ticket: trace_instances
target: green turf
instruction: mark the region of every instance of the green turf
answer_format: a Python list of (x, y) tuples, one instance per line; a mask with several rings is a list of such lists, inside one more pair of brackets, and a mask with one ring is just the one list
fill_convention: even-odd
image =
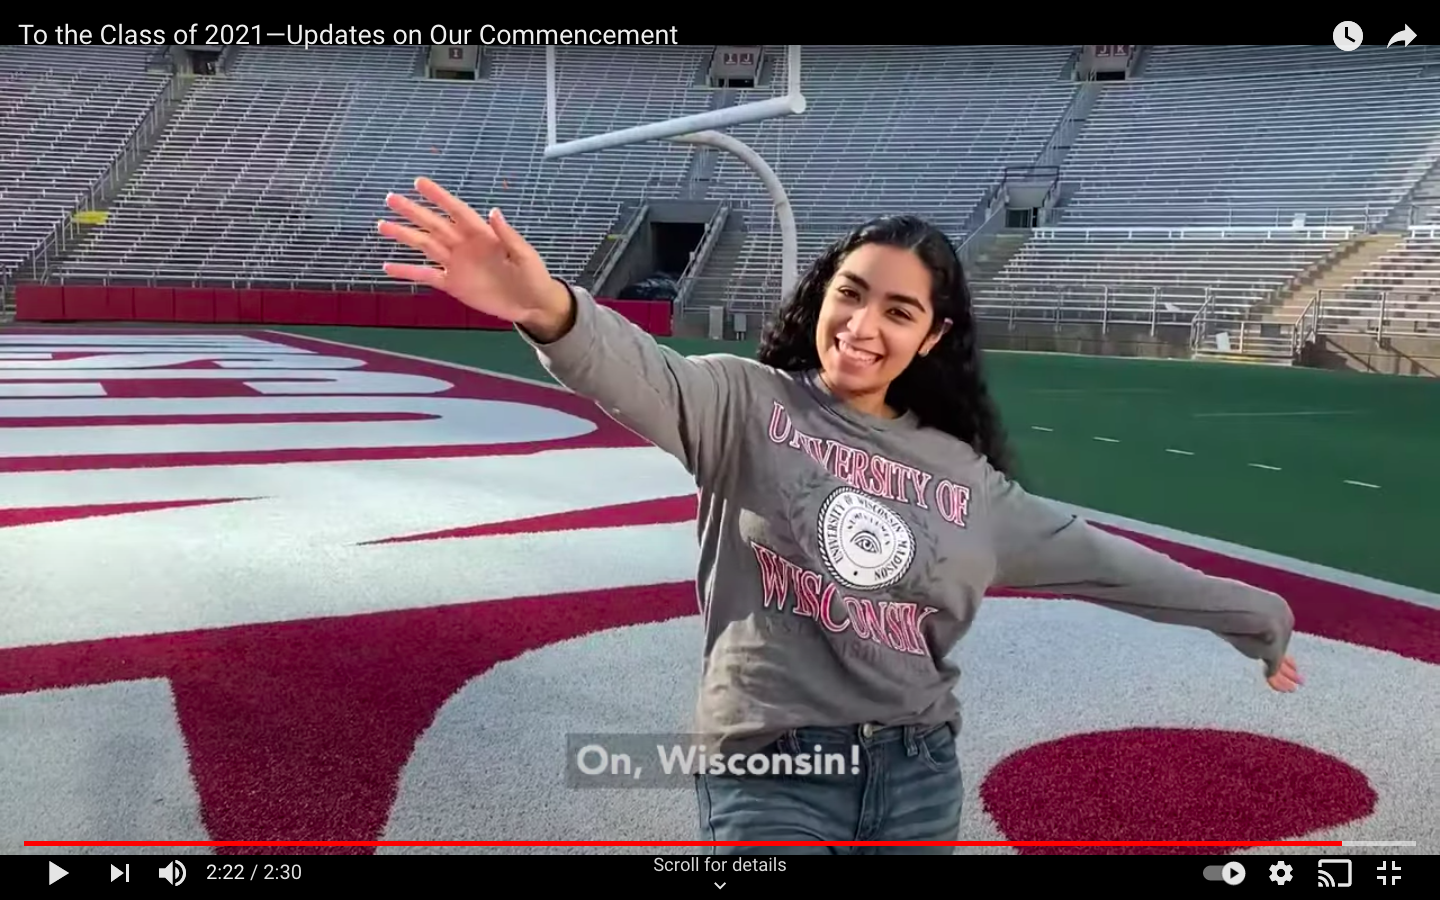
[[(1020, 459), (1022, 476), (1031, 490), (1064, 501), (1434, 591), (1440, 587), (1440, 381), (1300, 369), (1041, 354), (990, 353), (986, 355), (990, 379)], [(289, 331), (548, 380), (532, 352), (512, 333), (452, 332), (412, 329), (293, 328)], [(667, 339), (683, 353), (726, 351), (752, 355), (754, 345)], [(1326, 415), (1268, 415), (1315, 411)], [(1348, 480), (1378, 485), (1378, 489), (1353, 485)]]
[[(1440, 590), (1440, 560), (1435, 551), (1440, 502), (1440, 383), (1428, 380), (1252, 366), (1034, 355), (992, 354), (989, 367), (999, 402), (1020, 454), (1028, 482), (1037, 492), (1078, 504), (1431, 590)], [(1299, 412), (1334, 413), (1325, 415), (1268, 415)], [(1376, 489), (1347, 484), (1348, 480), (1380, 486)]]
[[(432, 329), (399, 329), (316, 326), (285, 326), (274, 330), (333, 340), (457, 363), (523, 377), (553, 381), (539, 363), (533, 351), (511, 332), (455, 331)], [(754, 354), (754, 343), (713, 341), (675, 338), (661, 341), (688, 355), (713, 352), (727, 352), (750, 356)]]

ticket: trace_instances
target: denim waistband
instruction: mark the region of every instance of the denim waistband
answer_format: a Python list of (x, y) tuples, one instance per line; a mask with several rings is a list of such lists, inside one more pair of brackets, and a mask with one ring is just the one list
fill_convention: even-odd
[(848, 747), (852, 745), (873, 746), (891, 743), (902, 742), (910, 749), (933, 733), (942, 729), (953, 732), (949, 722), (933, 724), (886, 726), (870, 723), (855, 726), (823, 727), (805, 727), (789, 730), (780, 740), (781, 750), (792, 753), (811, 753), (817, 743), (825, 748)]

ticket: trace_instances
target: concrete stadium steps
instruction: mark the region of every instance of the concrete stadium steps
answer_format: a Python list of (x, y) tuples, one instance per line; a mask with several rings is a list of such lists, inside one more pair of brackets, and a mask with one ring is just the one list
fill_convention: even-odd
[(1440, 296), (1440, 224), (1411, 227), (1402, 241), (1397, 243), (1386, 253), (1376, 258), (1366, 270), (1355, 274), (1351, 280), (1342, 286), (1345, 291), (1374, 293), (1384, 291)]
[(1260, 312), (1258, 317), (1262, 323), (1292, 326), (1320, 292), (1340, 290), (1369, 268), (1378, 260), (1405, 240), (1405, 234), (1383, 233), (1359, 236), (1344, 246), (1330, 258), (1319, 264), (1299, 279), (1293, 287), (1278, 297), (1274, 305)]
[(1414, 224), (1440, 223), (1440, 160), (1417, 185), (1411, 196), (1410, 204), (1417, 210)]
[(1022, 249), (1031, 236), (1031, 232), (1027, 229), (1001, 231), (983, 245), (967, 270), (966, 277), (972, 290), (978, 285), (990, 282), (1001, 272), (1012, 257)]
[(1404, 202), (1397, 205), (1386, 218), (1379, 229), (1385, 231), (1402, 231), (1408, 226), (1440, 222), (1440, 159), (1437, 159), (1426, 174), (1419, 179)]
[(1390, 337), (1433, 335), (1440, 333), (1440, 225), (1419, 225), (1410, 227), (1403, 238), (1345, 281), (1320, 292), (1319, 327), (1322, 332), (1380, 334)]

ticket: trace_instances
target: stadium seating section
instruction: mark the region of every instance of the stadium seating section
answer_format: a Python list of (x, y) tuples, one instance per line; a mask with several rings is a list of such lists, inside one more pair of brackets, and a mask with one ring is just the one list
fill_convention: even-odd
[[(545, 53), (540, 48), (492, 48), (481, 81), (426, 79), (426, 47), (231, 48), (214, 77), (174, 76), (150, 48), (57, 48), (0, 46), (0, 287), (13, 287), (17, 318), (497, 328), (441, 294), (404, 291), (380, 270), (384, 260), (419, 260), (376, 234), (386, 194), (428, 174), (478, 207), (500, 206), (562, 277), (586, 274), (636, 203), (681, 197), (722, 201), (744, 226), (715, 242), (686, 302), (761, 312), (779, 297), (780, 238), (769, 195), (743, 164), (729, 155), (663, 141), (555, 160), (544, 160)], [(1146, 46), (1129, 80), (1083, 83), (1072, 78), (1077, 46), (803, 47), (804, 115), (731, 128), (772, 165), (786, 187), (798, 222), (801, 265), (855, 222), (889, 211), (919, 212), (964, 243), (1009, 171), (1043, 163), (1059, 169), (1042, 221), (1008, 257), (974, 274), (977, 311), (988, 319), (1187, 323), (1203, 308), (1247, 311), (1271, 304), (1378, 230), (1406, 235), (1325, 299), (1324, 319), (1340, 328), (1382, 314), (1416, 329), (1435, 328), (1440, 292), (1440, 52), (1433, 48), (1203, 47)], [(566, 140), (777, 95), (786, 81), (784, 48), (767, 48), (771, 77), (752, 89), (712, 89), (703, 84), (712, 47), (565, 47), (559, 52), (559, 139)], [(608, 301), (647, 330), (670, 333), (669, 301)], [(103, 210), (99, 224), (75, 215)]]
[(50, 50), (40, 47), (0, 46), (0, 281), (12, 274), (39, 249), (53, 242), (73, 211), (88, 206), (96, 197), (96, 191), (170, 85), (172, 76), (147, 73), (144, 67), (145, 54), (117, 48), (94, 48), (92, 55), (78, 56), (76, 50)]
[[(974, 208), (1008, 165), (1028, 165), (1042, 150), (1078, 90), (1078, 83), (1060, 78), (1074, 47), (1035, 47), (805, 47), (802, 52), (802, 87), (810, 106), (803, 116), (734, 127), (730, 132), (756, 150), (777, 171), (796, 213), (800, 260), (813, 258), (838, 236), (868, 217), (899, 211), (921, 214), (959, 239)], [(732, 200), (748, 213), (749, 233), (726, 273), (705, 285), (701, 302), (729, 302), (741, 309), (772, 306), (780, 291), (780, 235), (765, 188), (740, 161), (726, 153), (718, 162), (714, 195)], [(774, 91), (739, 91), (737, 103), (760, 99)], [(786, 58), (777, 52), (777, 83), (784, 83)]]

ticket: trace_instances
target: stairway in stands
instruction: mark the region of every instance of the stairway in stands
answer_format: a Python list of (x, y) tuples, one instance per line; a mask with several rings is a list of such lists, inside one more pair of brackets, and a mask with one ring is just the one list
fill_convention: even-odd
[(1024, 245), (1030, 238), (1032, 233), (1030, 229), (1005, 229), (995, 234), (980, 250), (965, 272), (966, 279), (973, 295), (978, 286), (989, 283), (1003, 270), (1006, 264)]
[(1294, 329), (1302, 313), (1321, 291), (1333, 292), (1341, 289), (1378, 259), (1404, 239), (1404, 234), (1380, 233), (1359, 235), (1301, 276), (1287, 289), (1277, 295), (1273, 302), (1247, 311), (1243, 318), (1217, 327), (1216, 333), (1208, 335), (1194, 353), (1194, 358), (1290, 366), (1294, 363)]
[(1360, 236), (1334, 257), (1303, 275), (1291, 289), (1282, 294), (1274, 305), (1260, 313), (1260, 321), (1266, 324), (1294, 325), (1305, 310), (1321, 291), (1336, 292), (1342, 289), (1365, 270), (1405, 239), (1404, 233), (1379, 233)]
[[(188, 73), (176, 74), (172, 88), (154, 107), (153, 118), (148, 126), (141, 129), (132, 137), (125, 151), (120, 154), (104, 178), (105, 189), (94, 200), (93, 209), (107, 212), (111, 203), (123, 190), (133, 175), (141, 170), (164, 136), (170, 122), (187, 101), (199, 78), (204, 77)], [(74, 238), (50, 264), (57, 265), (78, 253), (103, 230), (104, 225), (81, 224), (77, 228)]]

